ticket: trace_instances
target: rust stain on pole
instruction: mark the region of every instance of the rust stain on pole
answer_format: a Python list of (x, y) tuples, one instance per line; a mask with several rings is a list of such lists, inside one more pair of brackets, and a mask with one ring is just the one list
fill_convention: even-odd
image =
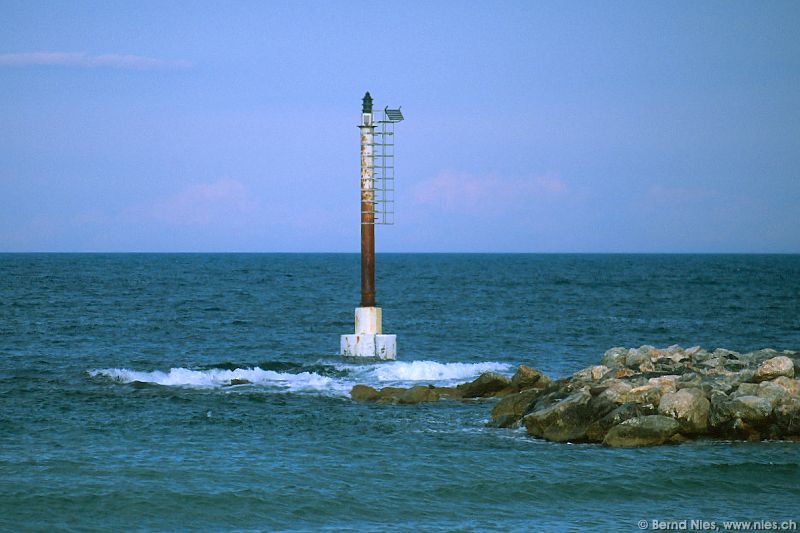
[(372, 113), (372, 100), (368, 92), (364, 95), (362, 111), (362, 121), (360, 126), (361, 150), (361, 297), (360, 307), (375, 307), (375, 217), (374, 213), (375, 201), (373, 166), (373, 147), (374, 129)]

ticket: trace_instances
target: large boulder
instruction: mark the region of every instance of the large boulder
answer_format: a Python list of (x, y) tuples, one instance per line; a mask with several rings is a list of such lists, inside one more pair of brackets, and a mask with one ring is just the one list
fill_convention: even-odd
[(740, 396), (732, 400), (732, 410), (734, 417), (750, 423), (760, 424), (768, 419), (772, 411), (772, 402), (767, 398), (756, 396)]
[(506, 376), (492, 372), (487, 372), (482, 374), (476, 380), (457, 386), (462, 391), (463, 398), (475, 398), (489, 396), (502, 390), (505, 389), (511, 385), (511, 379)]
[(746, 395), (727, 398), (722, 392), (712, 397), (709, 419), (709, 425), (712, 433), (729, 438), (744, 438), (750, 440), (758, 440), (772, 421), (773, 406), (770, 399), (753, 395)]
[(351, 390), (350, 394), (352, 399), (356, 401), (362, 401), (369, 402), (378, 400), (379, 395), (378, 391), (373, 387), (361, 384), (356, 384)]
[(770, 436), (773, 438), (787, 438), (800, 439), (800, 399), (793, 397), (782, 402), (774, 408), (773, 412), (775, 420)]
[(600, 419), (593, 422), (587, 426), (586, 435), (588, 440), (595, 442), (602, 442), (610, 429), (626, 420), (637, 417), (657, 414), (657, 409), (653, 406), (648, 404), (643, 405), (632, 402), (628, 402), (618, 406)]
[(633, 402), (643, 404), (652, 404), (650, 405), (658, 406), (664, 391), (661, 386), (649, 383), (633, 388), (621, 396), (623, 401), (620, 403)]
[(675, 418), (680, 424), (682, 432), (688, 434), (699, 434), (705, 432), (708, 422), (710, 403), (701, 390), (697, 388), (685, 388), (678, 391), (664, 394), (661, 398), (658, 407), (659, 414)]
[(629, 350), (625, 358), (626, 366), (635, 369), (640, 368), (642, 364), (651, 362), (651, 353), (654, 347), (650, 346), (643, 346), (639, 348), (633, 348)]
[(582, 441), (586, 439), (586, 428), (592, 421), (591, 417), (593, 410), (590, 405), (591, 395), (587, 390), (580, 390), (554, 404), (534, 411), (528, 414), (523, 418), (528, 434), (538, 437), (542, 437), (548, 440), (560, 442), (574, 441)]
[(399, 403), (404, 404), (414, 404), (424, 402), (431, 402), (439, 400), (440, 396), (438, 392), (433, 387), (420, 385), (416, 385), (408, 389), (399, 396)]
[(401, 387), (393, 387), (389, 386), (383, 388), (378, 391), (377, 403), (386, 404), (394, 404), (399, 403), (399, 399), (406, 391), (406, 389)]
[(531, 388), (521, 392), (504, 397), (501, 401), (496, 404), (491, 413), (492, 419), (490, 424), (496, 427), (514, 427), (528, 410), (534, 401), (543, 394), (543, 389)]
[(456, 387), (435, 387), (436, 392), (438, 393), (441, 398), (454, 399), (462, 399), (463, 395), (462, 391)]
[(778, 356), (766, 360), (757, 367), (753, 380), (759, 382), (774, 379), (778, 377), (783, 376), (790, 378), (794, 378), (794, 362), (788, 356)]
[(785, 389), (790, 396), (800, 396), (800, 380), (788, 378), (784, 376), (782, 376), (773, 380), (772, 383), (780, 386)]
[(581, 370), (572, 375), (572, 381), (598, 381), (610, 371), (609, 367), (602, 365), (595, 365)]
[(667, 442), (678, 434), (680, 426), (678, 422), (673, 418), (661, 415), (651, 415), (647, 416), (641, 416), (629, 419), (611, 428), (606, 435), (603, 441), (603, 445), (614, 447), (636, 447), (660, 445)]
[(627, 395), (633, 387), (629, 382), (618, 379), (614, 379), (606, 382), (604, 390), (600, 394), (600, 396), (604, 397), (617, 404), (624, 404), (627, 400)]
[(620, 347), (615, 347), (606, 351), (599, 364), (612, 368), (617, 369), (625, 366), (628, 349)]
[(769, 381), (764, 381), (759, 384), (756, 394), (757, 396), (768, 399), (774, 407), (780, 402), (790, 397), (790, 394), (787, 389), (776, 383)]
[(531, 388), (545, 388), (552, 382), (549, 378), (541, 372), (526, 365), (520, 365), (511, 379), (511, 385), (518, 390), (521, 391)]

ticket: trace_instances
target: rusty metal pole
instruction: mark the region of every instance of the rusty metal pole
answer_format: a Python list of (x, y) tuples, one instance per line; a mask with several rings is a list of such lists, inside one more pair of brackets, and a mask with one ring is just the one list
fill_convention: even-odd
[(374, 211), (375, 205), (374, 177), (373, 172), (373, 149), (374, 129), (372, 109), (372, 99), (368, 91), (362, 101), (362, 118), (360, 126), (361, 158), (361, 176), (360, 180), (361, 192), (361, 296), (360, 307), (375, 307), (375, 215)]
[[(395, 334), (382, 334), (382, 309), (376, 306), (375, 297), (375, 236), (376, 202), (382, 199), (376, 195), (375, 157), (381, 157), (383, 171), (376, 177), (385, 181), (386, 134), (382, 127), (378, 134), (380, 138), (378, 152), (375, 154), (375, 130), (372, 98), (368, 92), (363, 96), (362, 116), (360, 125), (361, 171), (360, 178), (361, 206), (361, 304), (354, 310), (355, 332), (351, 334), (345, 334), (340, 336), (340, 352), (343, 357), (350, 358), (384, 360), (395, 360), (397, 351)], [(382, 121), (386, 120), (385, 116), (391, 111), (399, 122), (403, 118), (399, 110), (391, 110), (387, 109), (378, 112)], [(379, 122), (384, 126), (387, 122)]]

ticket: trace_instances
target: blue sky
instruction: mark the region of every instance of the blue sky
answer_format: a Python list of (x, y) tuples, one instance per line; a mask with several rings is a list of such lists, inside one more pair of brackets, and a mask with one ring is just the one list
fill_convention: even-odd
[(358, 124), (361, 96), (368, 89), (379, 105), (402, 106), (406, 120), (397, 127), (397, 225), (377, 228), (378, 252), (800, 252), (800, 3), (796, 2), (245, 2), (2, 2), (0, 10), (0, 251), (358, 251)]

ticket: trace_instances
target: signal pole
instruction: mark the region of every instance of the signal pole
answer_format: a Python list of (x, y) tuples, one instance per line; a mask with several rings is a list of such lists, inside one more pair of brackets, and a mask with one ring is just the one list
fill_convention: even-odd
[(360, 307), (375, 307), (375, 198), (373, 160), (374, 148), (374, 128), (371, 95), (367, 92), (362, 101), (362, 115), (360, 127), (361, 153), (361, 291)]
[[(392, 224), (394, 213), (394, 124), (403, 120), (401, 109), (384, 109), (377, 112), (379, 120), (375, 120), (371, 95), (368, 91), (363, 97), (361, 119), (359, 126), (361, 163), (360, 177), (361, 269), (361, 297), (359, 306), (355, 310), (355, 334), (341, 335), (340, 354), (346, 358), (389, 360), (396, 360), (396, 335), (382, 333), (382, 309), (375, 304), (375, 224)], [(376, 133), (376, 122), (380, 127)]]

